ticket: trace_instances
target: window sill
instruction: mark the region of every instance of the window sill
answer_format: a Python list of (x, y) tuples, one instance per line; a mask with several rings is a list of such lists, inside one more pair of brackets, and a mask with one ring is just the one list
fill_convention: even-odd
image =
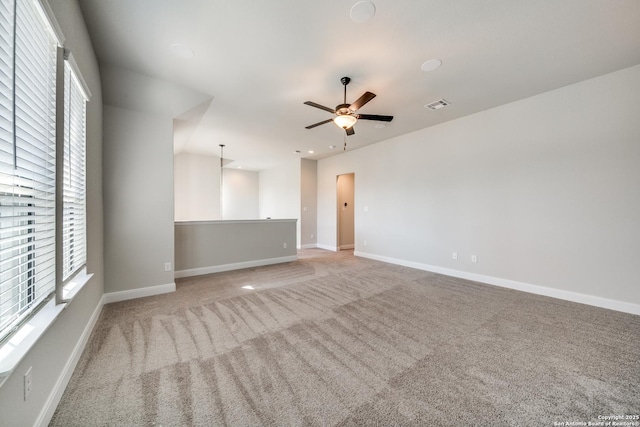
[(70, 281), (63, 287), (63, 302), (66, 303), (70, 302), (75, 296), (85, 285), (91, 278), (94, 274), (87, 274), (85, 269), (83, 269)]
[(26, 355), (54, 322), (66, 306), (73, 298), (89, 281), (93, 274), (80, 273), (70, 282), (65, 285), (63, 291), (64, 302), (57, 305), (54, 298), (44, 306), (26, 323), (14, 334), (12, 338), (0, 347), (0, 388)]

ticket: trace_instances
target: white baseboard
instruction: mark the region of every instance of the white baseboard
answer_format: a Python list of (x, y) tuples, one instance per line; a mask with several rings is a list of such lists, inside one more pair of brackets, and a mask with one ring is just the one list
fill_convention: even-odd
[(176, 288), (175, 283), (168, 283), (170, 284), (159, 285), (142, 288), (128, 290), (124, 291), (112, 292), (104, 294), (104, 304), (145, 297), (157, 295), (166, 293), (175, 292)]
[(241, 262), (228, 264), (205, 267), (175, 271), (175, 278), (181, 278), (201, 275), (221, 272), (268, 265), (283, 263), (298, 260), (297, 255), (281, 257), (274, 258)]
[(315, 244), (308, 244), (302, 245), (301, 244), (300, 249), (308, 249), (317, 248), (318, 246), (318, 245), (314, 243)]
[(362, 257), (436, 273), (502, 287), (545, 296), (613, 310), (638, 315), (640, 315), (640, 305), (591, 295), (536, 285), (505, 279), (435, 266), (398, 259), (357, 251), (353, 255)]
[(321, 244), (317, 244), (317, 248), (323, 249), (335, 252), (339, 251), (338, 250), (338, 248), (334, 246), (332, 246)]
[(96, 324), (104, 305), (105, 295), (103, 295), (99, 301), (84, 330), (65, 365), (39, 415), (34, 424), (36, 426), (42, 426), (44, 427), (48, 425), (57, 407), (80, 358), (84, 350), (90, 336)]

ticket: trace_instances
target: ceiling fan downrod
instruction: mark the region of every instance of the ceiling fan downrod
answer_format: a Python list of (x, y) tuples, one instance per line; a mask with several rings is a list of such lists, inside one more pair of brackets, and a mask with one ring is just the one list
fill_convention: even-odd
[(341, 81), (344, 87), (344, 99), (343, 104), (346, 104), (346, 86), (350, 83), (351, 79), (348, 77), (343, 77), (342, 76)]

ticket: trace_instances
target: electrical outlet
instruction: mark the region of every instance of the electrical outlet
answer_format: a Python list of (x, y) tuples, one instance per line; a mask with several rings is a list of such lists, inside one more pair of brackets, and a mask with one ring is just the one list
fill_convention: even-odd
[(364, 246), (367, 246), (368, 243), (367, 240), (364, 240), (363, 244), (364, 242)]
[(30, 367), (27, 371), (24, 376), (24, 400), (26, 401), (31, 393), (33, 386), (32, 372), (32, 367)]
[(471, 257), (471, 261), (474, 263), (477, 263), (477, 257), (476, 255), (472, 255)]
[(310, 237), (312, 240), (314, 238), (314, 234), (311, 234)]
[(286, 249), (287, 247), (287, 243), (285, 243), (287, 242), (283, 243), (283, 248)]
[(452, 259), (456, 260), (458, 259), (458, 255), (457, 252), (453, 252), (452, 255)]
[(164, 265), (164, 271), (167, 272), (171, 271), (171, 262), (166, 262)]

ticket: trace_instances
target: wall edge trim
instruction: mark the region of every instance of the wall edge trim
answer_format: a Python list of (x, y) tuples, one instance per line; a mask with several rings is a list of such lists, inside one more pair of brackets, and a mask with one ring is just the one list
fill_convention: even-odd
[(335, 252), (339, 251), (337, 250), (339, 249), (335, 246), (333, 246), (322, 244), (317, 244), (317, 248), (323, 249)]
[(159, 285), (129, 290), (106, 293), (104, 295), (104, 302), (105, 304), (151, 296), (158, 295), (166, 293), (175, 292), (176, 288), (175, 282), (167, 284)]
[(640, 305), (576, 292), (563, 290), (506, 279), (435, 266), (363, 252), (355, 251), (353, 255), (361, 257), (417, 269), (478, 282), (501, 287), (554, 298), (622, 312), (636, 315), (640, 315)]
[(201, 275), (236, 270), (247, 268), (283, 263), (295, 261), (298, 259), (297, 255), (281, 257), (247, 261), (242, 262), (218, 265), (203, 267), (181, 270), (175, 272), (175, 278), (182, 278)]
[(99, 301), (72, 352), (57, 380), (33, 426), (40, 426), (44, 427), (49, 424), (67, 386), (90, 337), (99, 318), (103, 307), (105, 303), (105, 295), (103, 294)]

